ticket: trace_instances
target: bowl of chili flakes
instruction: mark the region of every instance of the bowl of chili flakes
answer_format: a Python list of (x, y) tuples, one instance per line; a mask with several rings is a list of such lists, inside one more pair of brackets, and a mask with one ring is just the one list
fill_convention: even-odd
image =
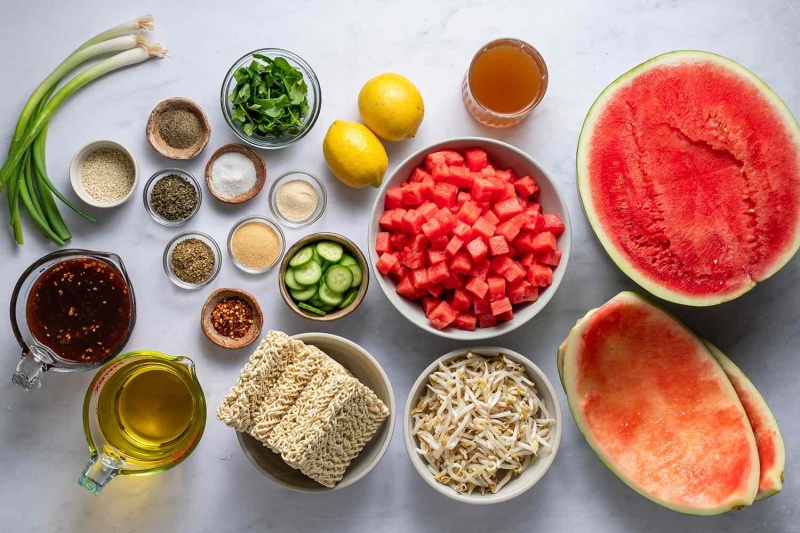
[(220, 288), (211, 293), (203, 306), (201, 316), (201, 326), (204, 333), (209, 340), (218, 346), (228, 349), (238, 349), (248, 346), (261, 336), (263, 317), (261, 309), (254, 296), (242, 290), (233, 288)]

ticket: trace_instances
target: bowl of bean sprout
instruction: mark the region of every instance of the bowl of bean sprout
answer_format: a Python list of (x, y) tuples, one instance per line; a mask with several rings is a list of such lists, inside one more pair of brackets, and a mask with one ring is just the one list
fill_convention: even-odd
[(436, 360), (422, 373), (413, 386), (405, 407), (404, 439), (407, 452), (415, 469), (432, 488), (453, 500), (479, 505), (503, 502), (517, 497), (535, 485), (543, 477), (555, 458), (561, 438), (562, 422), (559, 402), (551, 383), (538, 367), (519, 353), (499, 347), (473, 347), (453, 351)]

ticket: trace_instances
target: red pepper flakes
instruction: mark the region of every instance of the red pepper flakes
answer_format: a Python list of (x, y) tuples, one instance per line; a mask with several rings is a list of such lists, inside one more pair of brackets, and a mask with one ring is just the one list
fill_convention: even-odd
[(246, 335), (253, 323), (253, 318), (252, 307), (246, 302), (238, 297), (227, 297), (217, 303), (211, 313), (210, 319), (213, 326), (216, 331), (223, 336), (236, 339)]

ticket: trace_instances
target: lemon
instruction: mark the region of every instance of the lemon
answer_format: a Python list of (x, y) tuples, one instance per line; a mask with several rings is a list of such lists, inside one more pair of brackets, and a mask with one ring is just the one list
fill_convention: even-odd
[(355, 122), (336, 120), (327, 131), (323, 143), (323, 151), (326, 162), (334, 175), (345, 184), (354, 188), (362, 188), (366, 186), (379, 187), (388, 166), (388, 159), (385, 149), (375, 134), (362, 124)]
[(424, 103), (421, 95), (413, 83), (403, 76), (395, 73), (384, 73), (373, 78), (364, 85), (359, 94), (358, 102), (359, 112), (362, 120), (376, 135), (388, 141), (400, 141), (412, 138), (415, 136), (424, 116)]

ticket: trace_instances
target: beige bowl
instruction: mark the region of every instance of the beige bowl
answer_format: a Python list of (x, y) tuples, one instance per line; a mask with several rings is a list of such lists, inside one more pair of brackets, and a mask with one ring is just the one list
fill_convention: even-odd
[[(162, 155), (171, 159), (182, 160), (191, 159), (198, 155), (205, 147), (210, 139), (211, 129), (208, 119), (200, 105), (190, 99), (181, 97), (174, 97), (163, 101), (154, 108), (148, 120), (146, 128), (146, 134), (148, 141), (154, 149)], [(174, 109), (185, 109), (196, 114), (200, 120), (204, 133), (200, 141), (185, 149), (180, 149), (169, 146), (160, 135), (160, 126), (162, 117), (165, 112)]]
[(304, 333), (291, 337), (315, 346), (338, 362), (375, 393), (389, 409), (389, 415), (360, 453), (352, 462), (339, 483), (333, 488), (325, 487), (285, 464), (279, 455), (248, 434), (237, 432), (239, 442), (247, 458), (264, 475), (282, 486), (302, 492), (327, 492), (341, 489), (353, 484), (367, 475), (379, 462), (388, 448), (393, 434), (395, 415), (395, 406), (392, 388), (387, 376), (379, 364), (368, 352), (358, 345), (342, 337), (324, 333)]
[[(424, 370), (412, 387), (403, 412), (403, 433), (406, 450), (414, 467), (425, 482), (438, 492), (449, 498), (460, 502), (479, 505), (493, 504), (510, 500), (522, 494), (539, 482), (554, 461), (560, 443), (563, 423), (559, 402), (551, 383), (541, 369), (519, 353), (504, 348), (481, 346), (454, 350), (436, 360)], [(416, 438), (412, 435), (413, 423), (411, 412), (427, 384), (429, 375), (437, 369), (440, 364), (460, 357), (470, 352), (483, 356), (503, 355), (513, 361), (524, 365), (527, 375), (535, 385), (537, 393), (544, 403), (550, 416), (555, 419), (556, 425), (551, 452), (541, 452), (522, 474), (513, 478), (495, 494), (489, 493), (485, 495), (475, 492), (471, 495), (459, 493), (451, 488), (436, 481), (426, 466), (427, 462), (416, 451), (417, 445)]]
[[(131, 151), (126, 147), (120, 143), (109, 140), (99, 140), (87, 144), (80, 149), (74, 156), (70, 164), (70, 182), (73, 189), (80, 199), (91, 206), (101, 208), (109, 208), (118, 206), (126, 202), (130, 199), (138, 184), (139, 180), (139, 167)], [(95, 151), (104, 148), (109, 148), (118, 150), (125, 154), (133, 164), (134, 170), (134, 179), (131, 188), (123, 198), (113, 202), (102, 202), (92, 197), (86, 190), (83, 185), (81, 178), (81, 173), (83, 165), (87, 158)]]
[[(238, 349), (248, 346), (261, 336), (263, 321), (262, 311), (255, 297), (243, 290), (232, 288), (220, 288), (211, 293), (203, 306), (201, 314), (201, 326), (204, 333), (209, 340), (218, 346), (229, 349)], [(232, 338), (221, 335), (214, 327), (211, 321), (211, 314), (217, 304), (223, 299), (229, 297), (237, 297), (249, 304), (252, 309), (253, 323), (245, 335), (240, 338)]]
[[(214, 197), (223, 202), (231, 204), (238, 204), (243, 203), (253, 198), (260, 192), (264, 185), (266, 178), (266, 167), (264, 162), (260, 155), (252, 149), (244, 145), (232, 143), (221, 147), (217, 149), (209, 160), (205, 168), (205, 178), (208, 189)], [(256, 182), (250, 190), (240, 195), (233, 197), (227, 197), (223, 196), (214, 188), (211, 176), (213, 165), (220, 156), (229, 152), (236, 152), (244, 155), (252, 161), (256, 171)]]

